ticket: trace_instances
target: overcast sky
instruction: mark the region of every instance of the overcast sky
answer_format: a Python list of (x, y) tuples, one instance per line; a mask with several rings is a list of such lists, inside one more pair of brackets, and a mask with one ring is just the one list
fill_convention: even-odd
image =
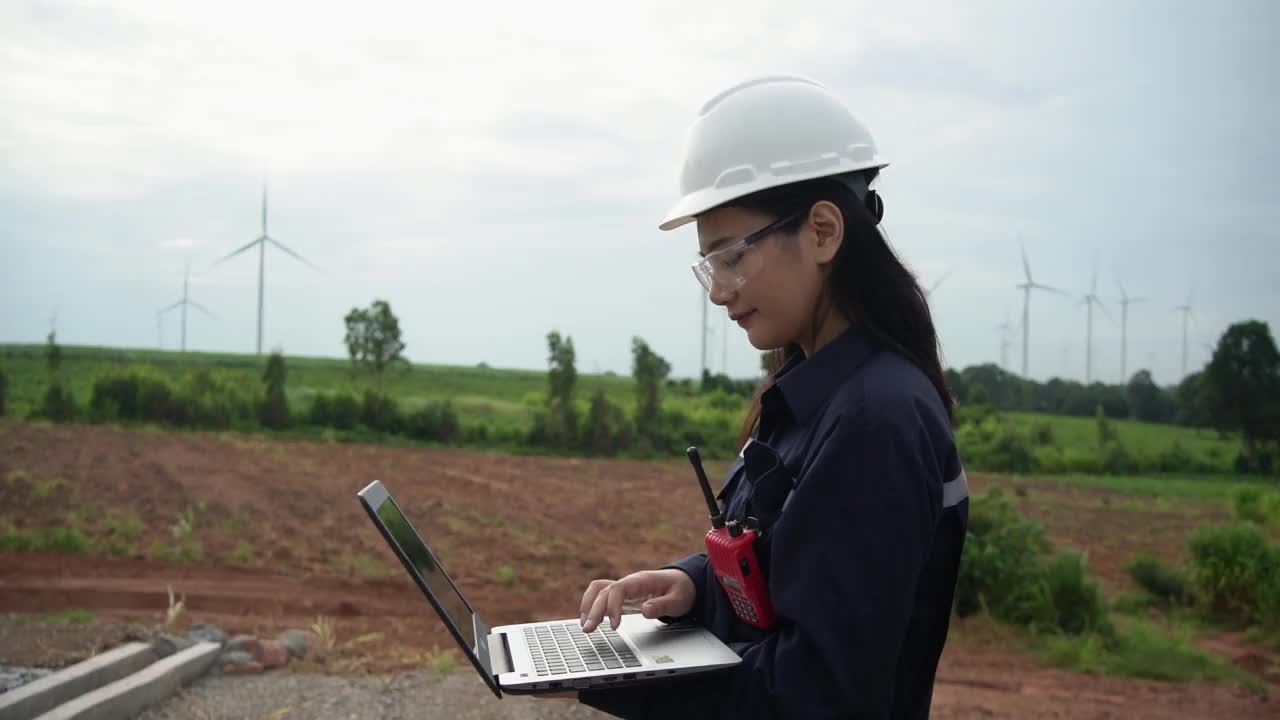
[[(805, 74), (830, 86), (868, 125), (891, 163), (882, 180), (891, 242), (927, 286), (949, 273), (931, 299), (949, 366), (1001, 360), (1001, 322), (1010, 319), (1008, 366), (1020, 369), (1022, 296), (1018, 236), (1024, 237), (1035, 280), (1071, 291), (1071, 299), (1037, 294), (1031, 308), (1031, 376), (1085, 377), (1085, 311), (1078, 303), (1097, 260), (1098, 291), (1115, 321), (1095, 316), (1094, 378), (1119, 379), (1118, 279), (1147, 302), (1130, 307), (1129, 371), (1150, 366), (1161, 383), (1175, 382), (1181, 372), (1181, 305), (1194, 289), (1190, 352), (1193, 369), (1230, 322), (1258, 317), (1280, 331), (1280, 55), (1275, 40), (1280, 4), (1269, 2), (1050, 2), (1030, 3), (778, 2), (508, 3), (10, 2), (0, 13), (0, 342), (41, 342), (54, 318), (63, 343), (143, 347), (178, 344), (178, 312), (157, 325), (157, 310), (181, 297), (183, 263), (192, 265), (191, 297), (217, 315), (187, 318), (191, 349), (253, 352), (256, 329), (257, 251), (210, 270), (213, 262), (259, 235), (263, 178), (270, 186), (270, 234), (323, 269), (316, 272), (273, 248), (267, 252), (265, 345), (292, 354), (341, 356), (344, 312), (385, 297), (401, 319), (410, 358), (417, 362), (545, 368), (545, 333), (554, 328), (574, 337), (580, 371), (629, 371), (630, 337), (641, 335), (684, 377), (698, 372), (699, 289), (689, 267), (698, 246), (692, 227), (665, 234), (655, 228), (676, 195), (676, 166), (685, 129), (706, 98), (744, 77), (777, 72)], [(754, 375), (759, 360), (740, 329), (730, 326), (726, 368), (736, 376)], [(710, 365), (721, 370), (726, 324), (713, 306)]]

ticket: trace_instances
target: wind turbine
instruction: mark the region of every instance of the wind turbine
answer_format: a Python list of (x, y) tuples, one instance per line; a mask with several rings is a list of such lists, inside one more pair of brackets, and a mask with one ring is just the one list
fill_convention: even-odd
[(1145, 301), (1145, 298), (1128, 296), (1123, 284), (1117, 278), (1117, 284), (1119, 288), (1121, 297), (1120, 301), (1121, 309), (1121, 338), (1122, 342), (1121, 357), (1121, 384), (1125, 383), (1128, 379), (1127, 372), (1127, 317), (1129, 305)]
[(183, 291), (182, 298), (174, 303), (159, 310), (157, 314), (158, 320), (164, 313), (180, 307), (182, 311), (181, 316), (181, 353), (186, 351), (187, 306), (194, 307), (212, 318), (216, 317), (211, 312), (189, 297), (189, 264), (184, 268)]
[(930, 297), (947, 278), (950, 274), (950, 270), (942, 274), (934, 283), (925, 290), (926, 299)]
[(1000, 366), (1006, 370), (1008, 367), (1008, 353), (1010, 342), (1008, 335), (1011, 326), (1009, 321), (1007, 308), (1006, 310), (1004, 322), (997, 327), (1001, 331), (1000, 354)]
[(1188, 320), (1194, 318), (1193, 304), (1194, 288), (1189, 293), (1187, 302), (1186, 304), (1175, 307), (1175, 311), (1183, 313), (1182, 328), (1182, 378), (1186, 378), (1187, 374), (1188, 352)]
[(265, 250), (267, 244), (269, 243), (315, 270), (320, 271), (318, 267), (278, 241), (269, 236), (267, 226), (267, 189), (264, 182), (263, 191), (262, 218), (262, 231), (259, 237), (217, 261), (210, 269), (219, 265), (228, 260), (257, 246), (259, 251), (257, 342), (256, 351), (259, 356), (262, 352), (263, 305)]
[(1025, 282), (1015, 286), (1024, 292), (1024, 301), (1022, 327), (1023, 331), (1022, 366), (1022, 374), (1024, 378), (1028, 377), (1029, 340), (1029, 309), (1032, 290), (1042, 290), (1062, 295), (1068, 294), (1059, 289), (1037, 283), (1033, 280), (1024, 244), (1020, 241), (1021, 255), (1025, 273)]
[(1110, 316), (1097, 294), (1097, 281), (1098, 271), (1097, 262), (1095, 261), (1090, 293), (1084, 295), (1080, 304), (1087, 306), (1086, 364), (1085, 384), (1090, 385), (1092, 378), (1092, 356), (1093, 318), (1093, 309), (1095, 305), (1111, 320)]

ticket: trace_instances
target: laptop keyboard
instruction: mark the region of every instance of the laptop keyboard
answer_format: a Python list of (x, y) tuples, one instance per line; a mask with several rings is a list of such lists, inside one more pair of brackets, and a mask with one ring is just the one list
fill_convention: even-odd
[(606, 621), (590, 634), (584, 633), (576, 622), (551, 624), (523, 628), (524, 636), (532, 656), (537, 674), (543, 676), (602, 670), (641, 667), (640, 663), (626, 643)]

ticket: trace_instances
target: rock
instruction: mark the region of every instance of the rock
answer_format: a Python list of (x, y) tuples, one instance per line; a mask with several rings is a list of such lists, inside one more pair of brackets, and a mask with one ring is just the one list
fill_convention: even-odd
[(160, 658), (164, 658), (191, 647), (195, 641), (185, 637), (165, 633), (152, 638), (151, 643), (152, 648)]
[(260, 643), (259, 639), (253, 636), (245, 635), (239, 635), (234, 637), (225, 644), (224, 648), (227, 650), (241, 650), (250, 653), (256, 657), (261, 653)]
[(10, 691), (51, 674), (53, 670), (0, 665), (0, 694)]
[(204, 641), (216, 643), (220, 645), (225, 645), (227, 641), (227, 635), (222, 629), (216, 626), (204, 623), (197, 623), (192, 626), (189, 636), (197, 641)]
[(298, 630), (289, 630), (280, 634), (277, 639), (287, 647), (290, 655), (294, 657), (302, 658), (306, 656), (308, 648), (308, 633)]
[(272, 640), (264, 640), (260, 642), (261, 654), (255, 656), (255, 659), (268, 669), (282, 667), (288, 664), (290, 653), (288, 649), (283, 642)]
[(227, 665), (248, 664), (256, 661), (253, 655), (248, 652), (241, 650), (228, 650), (221, 653), (216, 662), (220, 665)]
[(264, 672), (263, 664), (254, 661), (244, 664), (231, 664), (222, 666), (222, 671), (227, 674), (256, 674)]

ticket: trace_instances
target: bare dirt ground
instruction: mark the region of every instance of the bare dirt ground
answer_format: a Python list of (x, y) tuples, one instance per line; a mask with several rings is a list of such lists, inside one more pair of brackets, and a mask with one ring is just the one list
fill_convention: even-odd
[[(383, 480), (489, 624), (574, 616), (580, 591), (590, 580), (655, 566), (698, 549), (705, 521), (688, 463), (534, 458), (472, 452), (270, 440), (259, 437), (79, 426), (47, 426), (0, 420), (0, 527), (78, 527), (108, 554), (0, 553), (0, 614), (34, 615), (75, 608), (91, 610), (95, 622), (81, 626), (0, 620), (0, 664), (62, 666), (129, 637), (131, 623), (154, 624), (164, 619), (170, 587), (186, 602), (178, 625), (210, 621), (231, 631), (268, 635), (287, 628), (306, 628), (322, 615), (336, 626), (339, 644), (327, 661), (299, 663), (287, 671), (353, 679), (419, 670), (452, 651), (452, 641), (360, 508), (354, 494), (373, 478)], [(1014, 650), (968, 640), (962, 623), (944, 655), (935, 696), (935, 717), (1118, 718), (1280, 718), (1280, 685), (1267, 698), (1243, 688), (1201, 684), (1171, 684), (1073, 674), (1051, 669)], [(1210, 503), (1157, 512), (1120, 495), (1041, 482), (974, 479), (977, 491), (997, 482), (1015, 490), (1022, 510), (1045, 524), (1055, 543), (1089, 550), (1090, 565), (1108, 591), (1129, 588), (1123, 565), (1141, 549), (1178, 561), (1192, 528), (1224, 513)], [(1232, 636), (1208, 639), (1205, 645), (1274, 684), (1276, 657)], [(178, 516), (189, 510), (203, 559), (176, 565), (156, 558), (156, 543), (174, 546)], [(140, 521), (132, 532), (121, 530), (130, 514)]]

